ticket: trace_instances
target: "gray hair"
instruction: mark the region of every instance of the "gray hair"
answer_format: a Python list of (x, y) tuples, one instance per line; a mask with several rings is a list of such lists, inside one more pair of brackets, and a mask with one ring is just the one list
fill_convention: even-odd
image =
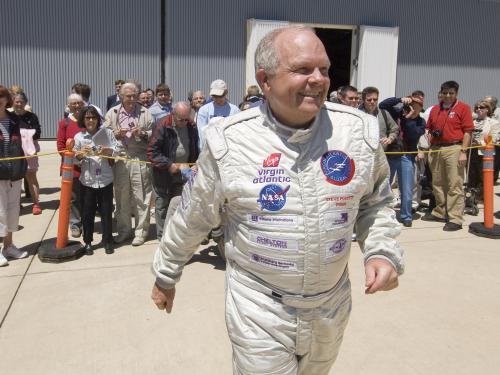
[(498, 99), (494, 96), (487, 95), (489, 96), (485, 96), (484, 99), (486, 101), (491, 102), (491, 105), (492, 103), (494, 107), (496, 107), (498, 103)]
[(70, 101), (75, 100), (83, 102), (84, 101), (81, 95), (75, 93), (71, 93), (67, 98), (67, 104), (71, 103), (70, 102)]
[(264, 37), (259, 43), (256, 49), (254, 61), (255, 71), (262, 69), (267, 73), (271, 75), (275, 74), (280, 62), (280, 56), (275, 44), (277, 37), (286, 31), (308, 31), (314, 33), (316, 32), (312, 28), (299, 24), (273, 30), (264, 36)]
[(137, 85), (135, 83), (129, 82), (127, 82), (123, 84), (120, 89), (119, 94), (120, 97), (123, 97), (124, 93), (126, 89), (133, 89), (135, 94), (137, 94), (139, 93), (139, 89)]

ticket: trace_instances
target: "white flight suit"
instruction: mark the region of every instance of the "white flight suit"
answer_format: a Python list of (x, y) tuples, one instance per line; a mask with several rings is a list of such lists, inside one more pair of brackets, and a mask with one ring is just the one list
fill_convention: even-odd
[(278, 123), (265, 104), (224, 119), (207, 129), (207, 143), (198, 160), (198, 174), (184, 188), (181, 205), (170, 221), (154, 258), (153, 269), (159, 286), (169, 288), (179, 280), (184, 266), (209, 230), (222, 222), (225, 226), (225, 246), (227, 260), (226, 307), (226, 322), (233, 349), (233, 370), (235, 374), (327, 374), (337, 355), (351, 307), (351, 296), (347, 267), (354, 224), (365, 262), (373, 258), (387, 259), (401, 275), (403, 268), (402, 250), (394, 239), (401, 231), (390, 205), (393, 198), (388, 181), (388, 165), (379, 141), (377, 120), (350, 107), (327, 103), (307, 130), (293, 130)]

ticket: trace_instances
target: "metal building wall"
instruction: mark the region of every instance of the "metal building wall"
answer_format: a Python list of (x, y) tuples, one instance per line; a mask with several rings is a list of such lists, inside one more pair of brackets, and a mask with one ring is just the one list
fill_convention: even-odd
[(83, 81), (92, 87), (91, 102), (105, 110), (106, 97), (114, 93), (114, 79), (136, 78), (146, 86), (153, 86), (160, 80), (160, 0), (127, 1), (121, 0), (50, 0), (46, 1), (32, 0), (2, 1), (2, 22), (0, 22), (0, 84), (6, 86), (17, 84), (24, 88), (29, 98), (35, 113), (39, 116), (42, 126), (42, 138), (52, 138), (56, 136), (57, 122), (62, 116), (72, 84)]
[(223, 78), (228, 82), (231, 102), (239, 103), (244, 93), (246, 30), (246, 20), (252, 18), (267, 20), (283, 20), (317, 24), (362, 25), (400, 27), (398, 65), (396, 91), (397, 95), (405, 95), (417, 88), (424, 90), (428, 95), (429, 103), (434, 101), (441, 82), (452, 79), (461, 83), (460, 98), (470, 103), (487, 94), (500, 95), (500, 49), (498, 45), (498, 20), (500, 16), (500, 4), (496, 1), (472, 0), (422, 0), (418, 1), (402, 0), (316, 0), (312, 1), (294, 0), (255, 0), (249, 1), (227, 0), (190, 0), (176, 1), (172, 0), (168, 2), (166, 80), (172, 87), (177, 99), (186, 97), (188, 90), (201, 87), (207, 93), (211, 81), (216, 78)]

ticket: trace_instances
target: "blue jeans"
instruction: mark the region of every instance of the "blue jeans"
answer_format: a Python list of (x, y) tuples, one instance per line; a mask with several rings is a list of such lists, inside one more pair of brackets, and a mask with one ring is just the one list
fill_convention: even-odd
[(400, 169), (401, 161), (401, 156), (389, 156), (387, 158), (390, 170), (390, 174), (389, 183), (392, 184), (397, 171)]
[(416, 163), (415, 159), (415, 155), (406, 154), (406, 155), (401, 156), (399, 165), (397, 169), (398, 179), (398, 183), (401, 196), (401, 200), (400, 217), (401, 221), (412, 221), (412, 200), (414, 184), (414, 178)]

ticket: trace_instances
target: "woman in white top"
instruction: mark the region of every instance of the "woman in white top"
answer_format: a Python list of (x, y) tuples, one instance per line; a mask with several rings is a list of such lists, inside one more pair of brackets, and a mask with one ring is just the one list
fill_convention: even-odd
[(110, 164), (110, 159), (101, 156), (112, 156), (116, 150), (116, 140), (111, 129), (101, 127), (102, 120), (97, 110), (93, 106), (88, 106), (81, 111), (78, 120), (78, 126), (85, 129), (75, 136), (75, 155), (81, 168), (80, 180), (81, 184), (81, 200), (84, 249), (87, 255), (93, 255), (92, 244), (96, 212), (99, 207), (101, 216), (102, 234), (102, 243), (107, 255), (113, 253), (112, 221), (113, 183), (113, 174)]
[[(472, 136), (472, 146), (486, 145), (485, 136), (492, 136), (492, 142), (495, 143), (499, 137), (500, 129), (500, 123), (491, 117), (493, 114), (493, 110), (491, 104), (485, 100), (481, 100), (476, 102), (474, 109), (476, 116), (474, 120), (474, 130)], [(482, 151), (478, 148), (474, 148), (470, 150), (470, 164), (468, 172), (468, 187), (478, 189), (479, 199), (482, 199), (483, 193)]]

